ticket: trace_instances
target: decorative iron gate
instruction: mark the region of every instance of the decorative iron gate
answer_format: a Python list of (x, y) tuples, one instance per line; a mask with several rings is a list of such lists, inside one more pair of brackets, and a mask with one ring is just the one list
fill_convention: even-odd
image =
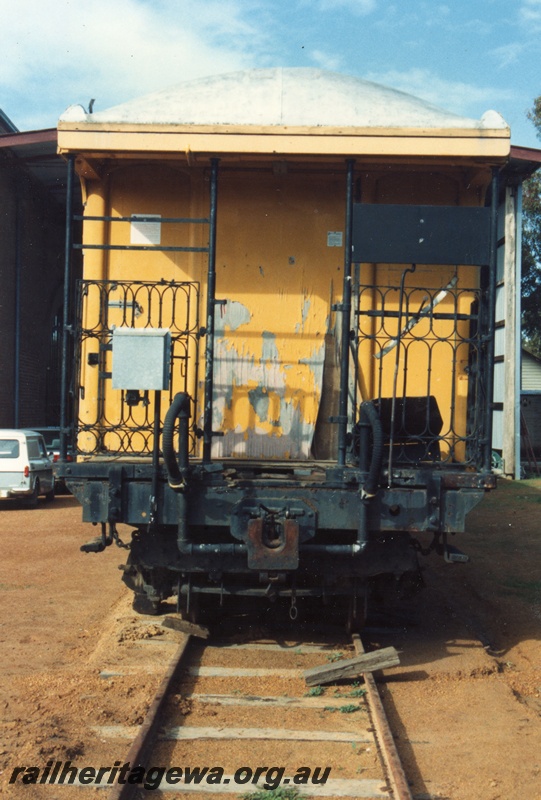
[(441, 268), (441, 286), (434, 287), (434, 270), (419, 269), (413, 266), (392, 272), (401, 279), (392, 284), (360, 282), (359, 288), (357, 340), (358, 363), (371, 364), (370, 372), (357, 375), (361, 397), (372, 399), (378, 409), (388, 449), (389, 475), (394, 465), (417, 465), (428, 462), (477, 465), (481, 462), (487, 395), (483, 365), (486, 357), (486, 342), (480, 317), (483, 293), (480, 287), (468, 287), (467, 281), (478, 277), (470, 267)]
[[(151, 456), (155, 423), (161, 428), (161, 406), (168, 408), (176, 392), (188, 392), (197, 408), (197, 396), (200, 328), (199, 323), (199, 284), (195, 282), (152, 282), (81, 280), (78, 285), (77, 300), (75, 394), (76, 405), (75, 446), (77, 454), (89, 456), (110, 455)], [(168, 328), (171, 336), (170, 377), (166, 403), (160, 403), (162, 393), (112, 389), (112, 331), (118, 327), (139, 329), (152, 328)], [(191, 451), (195, 452), (195, 430), (191, 431)]]

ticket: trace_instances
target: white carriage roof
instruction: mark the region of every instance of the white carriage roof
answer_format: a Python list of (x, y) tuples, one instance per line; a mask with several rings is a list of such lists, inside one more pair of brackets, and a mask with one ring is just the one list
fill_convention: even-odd
[(499, 113), (489, 110), (479, 120), (459, 116), (441, 109), (421, 99), (398, 90), (352, 76), (311, 68), (274, 68), (249, 70), (207, 77), (187, 82), (90, 114), (80, 105), (70, 106), (59, 119), (61, 123), (85, 123), (147, 125), (194, 125), (319, 127), (324, 126), (356, 128), (400, 128), (498, 130), (506, 129), (507, 125)]

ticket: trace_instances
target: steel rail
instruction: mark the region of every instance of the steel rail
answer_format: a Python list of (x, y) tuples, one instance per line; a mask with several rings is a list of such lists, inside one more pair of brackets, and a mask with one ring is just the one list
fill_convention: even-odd
[[(132, 769), (139, 766), (146, 767), (146, 759), (155, 742), (155, 735), (160, 723), (162, 710), (179, 666), (185, 655), (191, 638), (188, 634), (181, 643), (169, 665), (166, 673), (160, 684), (143, 722), (126, 756), (125, 762), (130, 764)], [(140, 785), (126, 783), (120, 784), (115, 784), (107, 800), (130, 800), (135, 797)]]
[[(368, 701), (370, 713), (374, 727), (377, 741), (388, 777), (393, 795), (393, 800), (413, 800), (402, 765), (374, 678), (372, 673), (365, 673), (363, 676), (366, 689), (366, 696)], [(352, 637), (356, 655), (363, 655), (365, 651), (359, 634), (355, 633)]]
[[(366, 696), (373, 725), (376, 741), (394, 800), (413, 800), (383, 707), (372, 673), (364, 673)], [(180, 665), (186, 655), (191, 638), (188, 634), (178, 647), (156, 692), (143, 722), (124, 760), (133, 769), (139, 767), (146, 768), (146, 761), (156, 741), (156, 735), (161, 723), (162, 711)], [(135, 800), (140, 786), (134, 783), (123, 782), (114, 784), (108, 796), (108, 800)], [(365, 651), (360, 636), (353, 633), (352, 640), (357, 655), (362, 655)]]

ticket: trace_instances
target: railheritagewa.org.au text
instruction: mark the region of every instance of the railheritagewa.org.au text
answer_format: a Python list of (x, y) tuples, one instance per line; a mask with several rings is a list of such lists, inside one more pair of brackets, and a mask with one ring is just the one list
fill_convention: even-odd
[(282, 766), (239, 767), (233, 774), (226, 774), (224, 768), (217, 766), (195, 766), (191, 767), (131, 766), (130, 762), (115, 761), (112, 766), (76, 766), (70, 761), (48, 761), (45, 766), (18, 766), (13, 768), (9, 782), (30, 785), (42, 784), (106, 786), (116, 784), (130, 784), (139, 785), (148, 790), (158, 789), (160, 785), (191, 784), (223, 785), (230, 784), (244, 786), (251, 784), (270, 790), (289, 784), (293, 786), (324, 785), (327, 781), (331, 771), (330, 767), (314, 767), (302, 766), (286, 774), (286, 768)]

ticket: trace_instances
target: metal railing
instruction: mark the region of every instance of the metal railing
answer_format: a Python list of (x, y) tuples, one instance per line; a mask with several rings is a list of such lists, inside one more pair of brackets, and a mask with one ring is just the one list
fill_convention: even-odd
[[(161, 414), (160, 405), (166, 412), (176, 392), (188, 392), (195, 404), (197, 399), (200, 330), (199, 323), (199, 284), (194, 282), (81, 280), (78, 285), (77, 299), (75, 393), (76, 406), (75, 437), (76, 453), (83, 455), (151, 455), (153, 447), (156, 410)], [(115, 327), (170, 329), (171, 353), (169, 390), (163, 393), (113, 389), (111, 384), (112, 366), (112, 335)], [(191, 451), (195, 452), (195, 430), (191, 431)]]
[(488, 336), (482, 324), (483, 294), (481, 288), (465, 288), (466, 275), (462, 276), (459, 268), (437, 288), (426, 288), (406, 274), (416, 272), (413, 265), (403, 271), (399, 285), (360, 283), (358, 291), (357, 332), (355, 344), (359, 364), (369, 364), (368, 370), (359, 369), (357, 384), (362, 399), (372, 399), (378, 409), (388, 450), (389, 472), (397, 465), (417, 466), (425, 462), (459, 463), (478, 466), (482, 461), (485, 438), (485, 411), (488, 397), (485, 371)]

